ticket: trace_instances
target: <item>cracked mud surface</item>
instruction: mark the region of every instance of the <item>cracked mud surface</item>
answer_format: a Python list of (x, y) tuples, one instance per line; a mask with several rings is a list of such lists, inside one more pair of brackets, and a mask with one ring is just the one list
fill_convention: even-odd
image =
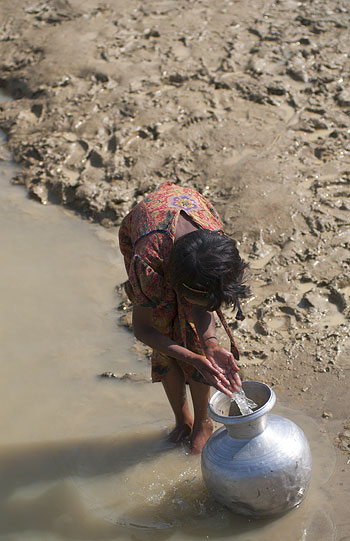
[[(350, 215), (350, 177), (349, 6), (345, 0), (316, 0), (308, 2), (255, 0), (249, 10), (246, 2), (163, 0), (146, 2), (109, 2), (52, 0), (28, 2), (16, 0), (0, 5), (0, 86), (16, 99), (0, 105), (0, 127), (8, 135), (8, 147), (23, 169), (16, 179), (39, 202), (61, 204), (109, 228), (117, 227), (125, 213), (147, 193), (166, 180), (197, 188), (216, 205), (225, 223), (226, 232), (238, 240), (242, 253), (250, 260), (253, 296), (245, 306), (246, 320), (237, 327), (230, 310), (226, 311), (241, 350), (241, 367), (244, 377), (261, 380), (273, 386), (281, 399), (315, 418), (338, 448), (338, 466), (331, 482), (338, 492), (342, 477), (349, 474), (349, 402), (346, 379), (350, 368), (350, 278), (349, 271)], [(344, 501), (338, 508), (340, 538), (349, 535), (350, 526), (345, 526), (346, 511)], [(138, 344), (139, 355), (145, 354)]]

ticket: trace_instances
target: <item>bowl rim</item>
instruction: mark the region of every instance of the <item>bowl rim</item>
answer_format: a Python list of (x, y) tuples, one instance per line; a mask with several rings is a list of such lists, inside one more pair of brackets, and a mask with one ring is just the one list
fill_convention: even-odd
[(272, 388), (262, 382), (247, 380), (242, 382), (243, 389), (248, 386), (255, 385), (262, 386), (269, 391), (269, 396), (266, 402), (261, 406), (250, 414), (234, 416), (227, 416), (219, 414), (213, 409), (213, 403), (221, 396), (228, 396), (220, 391), (216, 391), (209, 401), (208, 410), (209, 415), (213, 420), (222, 424), (239, 424), (253, 421), (267, 414), (274, 406), (276, 402), (276, 395)]

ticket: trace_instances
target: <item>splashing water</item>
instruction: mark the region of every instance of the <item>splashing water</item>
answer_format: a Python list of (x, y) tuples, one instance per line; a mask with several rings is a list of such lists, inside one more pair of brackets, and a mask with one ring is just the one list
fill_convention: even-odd
[(240, 392), (237, 392), (233, 393), (231, 400), (230, 398), (231, 403), (236, 402), (237, 405), (242, 415), (247, 415), (254, 412), (252, 411), (259, 406), (252, 400), (247, 397), (242, 387), (241, 387), (239, 391)]

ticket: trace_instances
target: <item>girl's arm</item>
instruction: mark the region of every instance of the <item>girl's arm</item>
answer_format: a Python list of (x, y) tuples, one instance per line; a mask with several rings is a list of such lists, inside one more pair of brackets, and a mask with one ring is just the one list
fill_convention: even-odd
[(147, 308), (137, 305), (133, 305), (133, 328), (135, 337), (147, 345), (159, 352), (169, 356), (177, 360), (185, 362), (192, 365), (200, 372), (210, 385), (212, 385), (229, 396), (231, 397), (230, 382), (224, 373), (224, 369), (217, 365), (214, 358), (209, 359), (204, 356), (197, 354), (171, 340), (168, 336), (162, 334), (152, 326), (152, 318), (153, 312), (152, 308)]
[(237, 392), (241, 386), (241, 381), (238, 373), (239, 369), (233, 357), (232, 353), (221, 347), (216, 337), (215, 321), (213, 312), (209, 312), (199, 305), (192, 305), (192, 314), (200, 341), (204, 352), (207, 359), (224, 370), (224, 374), (230, 383), (230, 390)]

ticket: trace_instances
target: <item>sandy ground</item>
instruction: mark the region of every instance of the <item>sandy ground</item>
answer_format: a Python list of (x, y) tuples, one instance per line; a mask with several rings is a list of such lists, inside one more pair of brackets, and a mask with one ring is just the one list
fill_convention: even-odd
[(0, 127), (8, 136), (8, 146), (23, 169), (14, 182), (24, 184), (29, 194), (40, 202), (61, 204), (106, 227), (115, 228), (132, 205), (166, 179), (198, 189), (216, 205), (224, 220), (226, 231), (240, 242), (241, 251), (251, 260), (251, 284), (255, 296), (245, 305), (246, 319), (237, 329), (232, 313), (227, 312), (242, 352), (241, 365), (244, 377), (262, 380), (274, 387), (283, 401), (315, 418), (337, 448), (337, 466), (329, 485), (337, 500), (336, 523), (338, 539), (350, 539), (349, 517), (350, 403), (347, 382), (350, 366), (350, 277), (349, 272), (350, 212), (350, 102), (349, 79), (350, 20), (348, 0), (268, 1), (183, 0), (113, 1), (50, 0), (38, 1), (13, 0), (0, 3), (0, 86), (16, 99), (0, 105)]

